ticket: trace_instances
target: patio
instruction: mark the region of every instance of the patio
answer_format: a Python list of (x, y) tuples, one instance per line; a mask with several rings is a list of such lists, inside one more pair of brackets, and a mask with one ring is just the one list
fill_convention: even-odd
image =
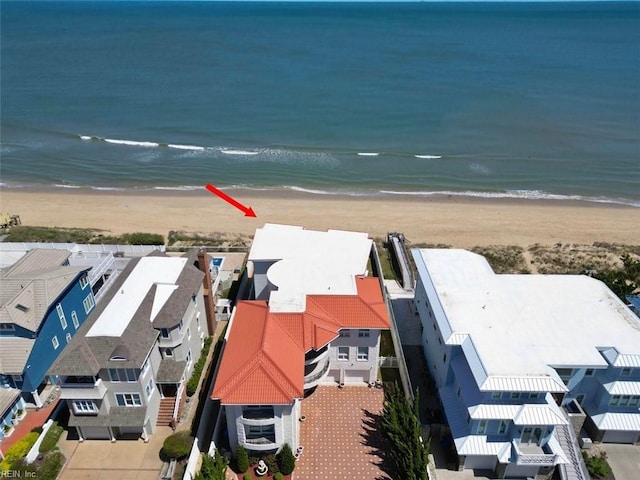
[(366, 480), (389, 480), (390, 476), (382, 457), (386, 444), (384, 437), (379, 433), (379, 427), (384, 396), (382, 389), (355, 386), (342, 388), (335, 386), (319, 386), (313, 394), (302, 401), (301, 413), (307, 418), (300, 427), (303, 452), (296, 464), (294, 479), (307, 480), (320, 480), (340, 478), (350, 478)]

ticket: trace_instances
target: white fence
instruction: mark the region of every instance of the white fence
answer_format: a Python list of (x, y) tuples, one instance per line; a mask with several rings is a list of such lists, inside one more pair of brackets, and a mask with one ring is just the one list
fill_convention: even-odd
[(54, 242), (0, 242), (0, 251), (28, 251), (36, 248), (47, 249), (57, 249), (66, 250), (73, 253), (80, 252), (110, 252), (112, 253), (121, 252), (125, 255), (134, 256), (143, 256), (155, 250), (165, 251), (165, 245), (119, 245), (97, 244), (56, 243)]

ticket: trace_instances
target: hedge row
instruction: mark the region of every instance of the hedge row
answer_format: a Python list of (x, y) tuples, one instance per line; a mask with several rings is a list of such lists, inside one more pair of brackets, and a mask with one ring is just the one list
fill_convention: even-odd
[(198, 387), (199, 383), (207, 358), (212, 342), (212, 337), (207, 337), (204, 341), (204, 345), (202, 349), (200, 357), (196, 363), (194, 369), (190, 378), (187, 383), (186, 392), (189, 397), (194, 395)]

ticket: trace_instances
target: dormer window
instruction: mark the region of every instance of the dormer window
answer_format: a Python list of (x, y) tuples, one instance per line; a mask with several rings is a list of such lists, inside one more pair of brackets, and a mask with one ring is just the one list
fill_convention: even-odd
[(25, 306), (21, 304), (17, 304), (16, 303), (15, 308), (24, 313), (28, 312), (29, 311), (29, 307)]
[(169, 330), (166, 328), (162, 328), (161, 331), (161, 338), (166, 339), (170, 338), (169, 337)]
[(123, 345), (118, 345), (114, 350), (111, 355), (109, 359), (111, 361), (124, 361), (128, 360), (129, 356), (129, 352), (127, 348)]
[(0, 331), (14, 331), (15, 329), (15, 328), (14, 324), (10, 323), (0, 323)]

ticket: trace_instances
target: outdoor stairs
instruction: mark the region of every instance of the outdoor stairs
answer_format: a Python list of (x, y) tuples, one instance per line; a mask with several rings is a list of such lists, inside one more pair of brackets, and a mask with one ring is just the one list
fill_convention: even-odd
[(165, 397), (161, 399), (159, 409), (156, 426), (169, 426), (173, 418), (173, 414), (176, 400), (176, 397)]
[(559, 443), (563, 451), (570, 462), (569, 464), (559, 466), (560, 474), (562, 480), (589, 480), (590, 478), (588, 474), (578, 445), (570, 425), (557, 425), (556, 430)]

